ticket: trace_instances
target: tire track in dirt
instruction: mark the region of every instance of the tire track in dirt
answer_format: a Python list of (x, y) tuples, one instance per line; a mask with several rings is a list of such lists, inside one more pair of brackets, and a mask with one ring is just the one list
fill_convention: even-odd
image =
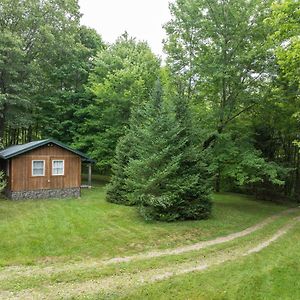
[(1, 299), (25, 299), (62, 299), (96, 294), (102, 292), (108, 292), (115, 291), (122, 288), (128, 289), (138, 287), (142, 285), (152, 283), (170, 278), (170, 277), (187, 274), (187, 273), (203, 271), (210, 267), (219, 265), (225, 262), (230, 261), (259, 252), (266, 248), (272, 243), (276, 241), (291, 229), (300, 221), (300, 216), (294, 218), (278, 230), (269, 238), (255, 246), (247, 249), (236, 249), (229, 251), (224, 251), (220, 250), (218, 255), (211, 258), (199, 260), (193, 262), (177, 264), (178, 265), (157, 269), (153, 269), (138, 273), (112, 276), (101, 279), (91, 280), (83, 282), (67, 283), (61, 283), (38, 287), (40, 288), (28, 289), (19, 292), (1, 291), (0, 296)]
[(156, 250), (140, 253), (133, 255), (121, 257), (117, 257), (106, 260), (94, 260), (76, 263), (66, 264), (53, 264), (49, 266), (13, 266), (0, 269), (0, 280), (21, 276), (23, 277), (30, 276), (46, 275), (47, 276), (59, 273), (84, 270), (89, 269), (98, 268), (113, 264), (135, 261), (149, 259), (166, 256), (183, 254), (188, 252), (200, 250), (209, 247), (225, 243), (248, 235), (263, 228), (269, 224), (282, 216), (299, 211), (299, 208), (293, 208), (269, 217), (262, 221), (241, 231), (237, 232), (221, 237), (206, 241), (202, 241), (194, 244), (183, 246), (170, 249)]

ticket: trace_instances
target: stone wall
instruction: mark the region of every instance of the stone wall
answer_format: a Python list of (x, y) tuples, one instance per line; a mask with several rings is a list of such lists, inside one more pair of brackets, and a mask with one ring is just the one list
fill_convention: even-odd
[(76, 188), (58, 189), (45, 189), (41, 190), (25, 191), (17, 192), (7, 191), (7, 197), (14, 200), (31, 199), (36, 199), (57, 198), (76, 198), (80, 197), (80, 189), (81, 188), (77, 187)]

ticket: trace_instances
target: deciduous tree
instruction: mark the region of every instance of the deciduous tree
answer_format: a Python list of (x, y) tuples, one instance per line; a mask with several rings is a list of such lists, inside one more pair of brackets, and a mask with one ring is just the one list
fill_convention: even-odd
[(83, 123), (77, 136), (76, 146), (89, 153), (97, 160), (99, 168), (103, 171), (109, 171), (112, 163), (117, 142), (120, 137), (124, 135), (126, 127), (130, 118), (132, 108), (140, 105), (148, 100), (154, 83), (159, 76), (160, 64), (159, 60), (152, 52), (147, 44), (143, 42), (139, 42), (131, 38), (126, 33), (113, 44), (106, 49), (99, 52), (95, 61), (95, 67), (89, 77), (88, 90), (92, 95), (94, 100), (89, 106), (81, 110), (78, 114), (82, 119)]

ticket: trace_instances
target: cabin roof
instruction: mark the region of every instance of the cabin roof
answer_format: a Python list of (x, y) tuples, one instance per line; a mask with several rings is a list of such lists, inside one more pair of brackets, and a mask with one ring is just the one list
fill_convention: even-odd
[(16, 145), (11, 146), (0, 151), (0, 158), (4, 159), (5, 160), (14, 157), (32, 150), (48, 144), (52, 144), (56, 145), (73, 153), (76, 154), (81, 157), (82, 161), (92, 163), (96, 162), (85, 154), (77, 150), (73, 149), (66, 145), (56, 140), (52, 139), (43, 139), (45, 140), (40, 140), (27, 143), (26, 144)]

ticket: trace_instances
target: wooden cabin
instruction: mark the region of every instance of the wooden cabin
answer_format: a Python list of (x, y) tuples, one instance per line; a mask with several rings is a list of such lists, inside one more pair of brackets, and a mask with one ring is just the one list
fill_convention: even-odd
[(0, 165), (6, 176), (7, 181), (6, 194), (9, 198), (18, 200), (19, 199), (54, 198), (79, 197), (81, 188), (81, 171), (82, 163), (87, 163), (89, 167), (89, 185), (91, 185), (91, 165), (94, 161), (84, 154), (71, 148), (64, 144), (52, 139), (45, 139), (24, 144), (11, 146), (5, 149), (0, 151)]

